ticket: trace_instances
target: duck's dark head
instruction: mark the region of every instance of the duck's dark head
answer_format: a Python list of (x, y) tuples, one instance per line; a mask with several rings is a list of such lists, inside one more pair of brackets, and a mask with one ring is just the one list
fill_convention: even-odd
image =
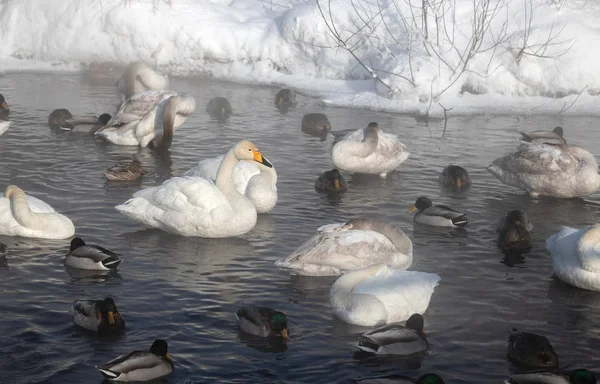
[(408, 213), (412, 213), (417, 210), (421, 211), (422, 210), (426, 209), (433, 206), (432, 202), (428, 197), (422, 196), (416, 200), (416, 201), (412, 208), (408, 211)]
[(436, 374), (430, 373), (428, 373), (423, 375), (418, 379), (417, 384), (445, 384), (444, 380), (439, 376)]
[(7, 105), (6, 101), (3, 95), (1, 93), (0, 95), (0, 107), (3, 111), (8, 112), (9, 110), (8, 106)]
[(283, 312), (276, 311), (268, 318), (271, 335), (275, 336), (279, 336), (285, 339), (289, 339), (288, 324), (287, 317)]
[(347, 184), (345, 180), (341, 174), (338, 169), (333, 169), (325, 173), (325, 190), (329, 192), (344, 192), (347, 188)]
[(568, 376), (571, 380), (571, 384), (596, 384), (597, 382), (595, 375), (591, 372), (585, 369), (578, 369), (570, 372)]
[(112, 117), (111, 115), (107, 113), (102, 113), (98, 118), (98, 120), (102, 122), (103, 125), (105, 125), (110, 121)]
[(563, 128), (560, 126), (556, 126), (553, 130), (553, 132), (562, 137), (563, 135)]
[(117, 320), (120, 320), (120, 315), (118, 311), (115, 303), (113, 299), (109, 297), (103, 300), (103, 306), (102, 311), (101, 311), (104, 316), (106, 316), (107, 320), (110, 325), (115, 325)]
[(53, 110), (48, 119), (48, 125), (52, 128), (58, 128), (62, 126), (66, 121), (73, 118), (72, 114), (66, 109), (64, 109), (60, 108), (62, 109), (57, 109)]
[(454, 186), (458, 189), (471, 184), (471, 180), (467, 170), (462, 167), (454, 165), (450, 165), (444, 169), (443, 173), (444, 179), (444, 183), (448, 185)]
[(166, 341), (161, 339), (156, 339), (150, 348), (150, 352), (158, 356), (166, 358), (170, 360), (171, 360), (171, 358), (168, 353), (168, 345)]
[(72, 251), (82, 246), (84, 246), (86, 245), (84, 241), (81, 238), (77, 237), (73, 239), (72, 240), (70, 246), (70, 251)]
[(294, 91), (290, 89), (284, 88), (279, 91), (276, 96), (275, 101), (275, 105), (279, 108), (285, 108), (294, 105), (296, 96)]
[(414, 330), (419, 333), (425, 335), (424, 328), (424, 319), (422, 315), (420, 314), (414, 314), (410, 316), (410, 317), (406, 322), (406, 327), (410, 329)]

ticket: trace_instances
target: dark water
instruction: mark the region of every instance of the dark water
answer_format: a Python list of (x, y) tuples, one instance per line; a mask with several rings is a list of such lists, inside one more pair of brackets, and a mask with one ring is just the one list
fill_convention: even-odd
[[(146, 228), (119, 215), (112, 207), (128, 199), (140, 186), (106, 186), (102, 172), (117, 162), (130, 159), (139, 150), (95, 141), (92, 136), (52, 132), (45, 124), (50, 110), (66, 106), (74, 115), (113, 112), (116, 99), (113, 87), (93, 86), (77, 75), (12, 74), (0, 77), (0, 88), (11, 108), (12, 127), (0, 139), (0, 189), (14, 183), (70, 217), (84, 240), (105, 246), (124, 255), (118, 274), (101, 276), (66, 270), (62, 263), (70, 242), (1, 237), (10, 249), (0, 264), (0, 383), (102, 383), (102, 378), (94, 366), (133, 349), (147, 349), (155, 338), (166, 338), (177, 368), (167, 383), (345, 383), (352, 379), (385, 373), (402, 373), (415, 377), (425, 372), (438, 372), (449, 383), (500, 383), (512, 369), (505, 357), (505, 338), (512, 327), (545, 334), (556, 348), (563, 368), (600, 368), (600, 294), (572, 288), (553, 279), (550, 257), (544, 248), (544, 239), (564, 225), (581, 226), (598, 222), (600, 202), (597, 194), (583, 200), (531, 199), (518, 190), (503, 186), (483, 169), (494, 159), (515, 148), (519, 131), (564, 125), (569, 141), (594, 151), (599, 147), (598, 118), (520, 117), (482, 116), (450, 119), (445, 131), (443, 121), (418, 122), (411, 117), (368, 111), (324, 107), (317, 101), (300, 95), (298, 108), (283, 115), (272, 104), (277, 89), (219, 83), (206, 80), (174, 79), (172, 88), (194, 94), (198, 110), (176, 133), (170, 154), (160, 157), (143, 150), (139, 155), (148, 172), (141, 186), (148, 187), (182, 173), (203, 158), (222, 154), (240, 139), (250, 138), (277, 168), (279, 201), (272, 213), (260, 216), (256, 228), (241, 238), (217, 240), (181, 237)], [(328, 290), (334, 279), (291, 276), (273, 265), (274, 260), (289, 254), (321, 225), (341, 221), (360, 215), (391, 221), (403, 228), (415, 243), (413, 270), (439, 273), (442, 278), (424, 318), (432, 346), (427, 356), (419, 359), (366, 360), (355, 357), (357, 335), (368, 329), (345, 324), (331, 315)], [(331, 138), (324, 142), (299, 131), (303, 113), (324, 112), (337, 130), (363, 127), (376, 120), (384, 130), (398, 134), (412, 153), (410, 160), (385, 180), (363, 177), (350, 180), (350, 190), (338, 200), (319, 195), (313, 189), (317, 175), (330, 167)], [(127, 333), (119, 339), (101, 339), (73, 326), (69, 309), (74, 299), (101, 298), (112, 295), (127, 322)], [(290, 320), (291, 341), (286, 346), (265, 344), (248, 338), (238, 332), (234, 313), (241, 302), (268, 305), (285, 312)], [(516, 208), (527, 210), (534, 225), (534, 248), (521, 260), (505, 260), (495, 246), (494, 225), (506, 210)], [(467, 213), (471, 221), (466, 231), (438, 230), (413, 226), (412, 217), (405, 213), (419, 195), (428, 195), (436, 203), (444, 203)], [(475, 184), (462, 195), (440, 190), (437, 175), (450, 162), (468, 167)], [(204, 110), (208, 99), (219, 94), (231, 99), (235, 113), (225, 125), (209, 118)]]

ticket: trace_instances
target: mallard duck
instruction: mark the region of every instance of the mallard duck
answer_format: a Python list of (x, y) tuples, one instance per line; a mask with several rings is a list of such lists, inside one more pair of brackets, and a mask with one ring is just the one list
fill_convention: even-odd
[(165, 76), (160, 75), (146, 64), (140, 61), (136, 61), (129, 64), (121, 77), (116, 84), (120, 99), (122, 103), (133, 96), (152, 90), (163, 90), (169, 87), (169, 79)]
[(556, 146), (523, 142), (518, 147), (517, 152), (495, 160), (492, 165), (487, 168), (489, 172), (505, 184), (525, 190), (532, 196), (548, 196), (562, 198), (584, 197), (597, 191), (600, 187), (600, 176), (598, 172), (598, 165), (594, 155), (580, 147), (572, 145), (562, 145)]
[(541, 368), (554, 368), (558, 367), (558, 357), (552, 346), (546, 337), (531, 333), (521, 332), (514, 328), (508, 336), (507, 345), (507, 354), (508, 358), (520, 364), (532, 367)]
[[(278, 199), (277, 184), (278, 176), (273, 164), (269, 162), (270, 166), (267, 166), (259, 162), (240, 161), (235, 167), (232, 177), (233, 184), (237, 191), (242, 194), (252, 202), (256, 209), (257, 213), (269, 213), (275, 206)], [(221, 155), (213, 158), (206, 159), (199, 161), (197, 165), (185, 172), (184, 176), (197, 176), (215, 181), (220, 166), (225, 156)]]
[(323, 137), (327, 136), (331, 129), (331, 125), (326, 115), (319, 113), (304, 114), (301, 124), (301, 130), (306, 133), (316, 136)]
[(339, 171), (339, 170), (334, 168), (333, 170), (323, 172), (318, 178), (315, 184), (315, 190), (320, 193), (338, 193), (347, 191), (348, 187), (348, 184)]
[(8, 118), (9, 112), (9, 108), (3, 95), (1, 93), (0, 95), (0, 119), (4, 119)]
[(384, 179), (388, 174), (402, 164), (410, 155), (405, 146), (395, 135), (385, 133), (380, 130), (377, 123), (373, 122), (368, 124), (367, 128), (357, 130), (347, 135), (333, 146), (331, 158), (335, 167), (344, 171), (354, 173), (377, 174)]
[(454, 188), (459, 191), (464, 188), (471, 184), (471, 180), (469, 176), (468, 172), (465, 168), (458, 166), (454, 165), (450, 165), (445, 167), (439, 177), (439, 181), (443, 186), (447, 187)]
[(296, 98), (296, 94), (292, 89), (282, 89), (276, 94), (274, 102), (275, 106), (279, 109), (283, 109), (284, 110), (291, 107), (295, 106), (297, 103)]
[(134, 95), (125, 102), (113, 118), (94, 134), (109, 142), (119, 145), (138, 145), (142, 147), (169, 148), (171, 144), (174, 132), (195, 110), (195, 98), (190, 95), (180, 95), (173, 91), (162, 90), (158, 91), (149, 91)]
[(65, 256), (64, 264), (70, 267), (89, 270), (114, 270), (122, 261), (118, 254), (97, 245), (87, 245), (81, 238), (77, 237), (71, 241), (69, 253)]
[(210, 116), (214, 118), (222, 119), (222, 120), (226, 119), (230, 117), (232, 113), (232, 108), (231, 104), (227, 98), (223, 97), (216, 97), (208, 101), (206, 109)]
[(62, 108), (60, 109), (56, 109), (52, 111), (48, 118), (48, 124), (50, 128), (59, 128), (68, 120), (73, 119), (72, 114), (66, 109)]
[(368, 332), (359, 337), (358, 348), (364, 351), (376, 354), (383, 354), (406, 355), (422, 352), (428, 349), (428, 342), (425, 334), (423, 330), (424, 326), (424, 320), (422, 314), (413, 314), (406, 322), (405, 326), (398, 324), (390, 324)]
[(424, 196), (417, 199), (413, 207), (407, 213), (411, 213), (418, 210), (417, 214), (414, 217), (414, 221), (421, 224), (445, 227), (462, 227), (468, 224), (468, 220), (466, 215), (460, 212), (454, 210), (446, 206), (440, 205), (433, 205), (430, 199)]
[(239, 323), (240, 329), (245, 332), (256, 336), (265, 337), (282, 337), (284, 340), (289, 338), (287, 317), (283, 313), (267, 307), (260, 307), (252, 305), (243, 305), (236, 313), (236, 317)]
[(274, 262), (277, 266), (290, 269), (295, 273), (314, 276), (322, 276), (339, 275), (347, 271), (360, 269), (376, 264), (387, 264), (391, 267), (398, 269), (407, 269), (412, 264), (413, 256), (413, 249), (411, 240), (402, 230), (391, 224), (381, 221), (362, 218), (355, 218), (344, 223), (330, 224), (318, 228), (317, 234), (303, 244), (289, 256)]
[(580, 229), (565, 227), (557, 233), (549, 237), (546, 241), (546, 248), (550, 252), (552, 259), (552, 265), (554, 272), (558, 278), (571, 285), (580, 288), (593, 291), (600, 291), (600, 223)]
[(111, 120), (111, 115), (106, 113), (102, 113), (99, 117), (93, 116), (87, 116), (69, 119), (63, 122), (60, 129), (71, 132), (76, 133), (94, 133), (101, 128)]
[(253, 202), (236, 190), (232, 179), (235, 167), (240, 160), (255, 161), (267, 167), (273, 167), (252, 142), (240, 141), (225, 156), (218, 170), (215, 183), (205, 178), (188, 176), (171, 178), (161, 185), (144, 189), (135, 193), (133, 198), (116, 207), (118, 211), (131, 218), (147, 225), (185, 236), (196, 236), (214, 238), (230, 237), (242, 235), (254, 228), (257, 218), (257, 211)]
[(531, 245), (533, 225), (530, 222), (526, 213), (520, 210), (510, 210), (499, 222), (496, 229), (498, 233), (497, 242), (498, 247), (504, 252), (515, 251), (523, 251), (529, 249)]
[(578, 369), (570, 371), (534, 372), (536, 373), (517, 374), (511, 375), (509, 379), (505, 380), (505, 384), (597, 384), (597, 379), (593, 373), (585, 369)]
[(543, 130), (530, 132), (528, 133), (520, 132), (522, 141), (537, 143), (542, 143), (552, 145), (563, 145), (567, 143), (563, 136), (563, 127), (557, 126), (551, 131), (545, 131)]
[(171, 358), (168, 353), (168, 346), (166, 341), (157, 338), (152, 345), (149, 351), (134, 351), (128, 354), (120, 356), (102, 365), (96, 367), (106, 379), (125, 382), (132, 381), (148, 381), (163, 377), (173, 372), (174, 366)]
[(377, 326), (407, 320), (413, 313), (424, 313), (428, 307), (432, 295), (441, 278), (436, 274), (412, 271), (395, 270), (382, 263), (365, 268), (348, 272), (337, 279), (330, 289), (330, 301), (335, 315), (346, 323), (365, 326)]
[(53, 239), (63, 239), (71, 237), (75, 231), (72, 221), (67, 217), (58, 213), (49, 205), (43, 201), (27, 194), (17, 186), (11, 185), (5, 189), (4, 197), (0, 197), (0, 234), (11, 236), (18, 236), (34, 238)]
[(142, 177), (145, 173), (142, 168), (141, 164), (138, 160), (134, 160), (131, 162), (118, 164), (108, 169), (104, 175), (107, 180), (112, 181), (133, 181), (137, 180)]
[(397, 374), (387, 375), (374, 377), (370, 377), (354, 380), (354, 382), (362, 384), (445, 384), (444, 380), (436, 374), (428, 373), (421, 376), (417, 379)]
[(114, 332), (121, 332), (125, 327), (125, 321), (118, 311), (113, 299), (109, 297), (102, 300), (78, 300), (73, 303), (73, 320), (75, 324), (88, 330), (101, 333)]

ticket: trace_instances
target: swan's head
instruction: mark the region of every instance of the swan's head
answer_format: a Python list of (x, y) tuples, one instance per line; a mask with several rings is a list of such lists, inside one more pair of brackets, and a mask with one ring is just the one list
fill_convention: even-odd
[(343, 192), (347, 190), (347, 183), (341, 174), (338, 169), (332, 169), (332, 170), (324, 172), (319, 178), (323, 185), (323, 191), (325, 192), (334, 193), (339, 192)]
[(65, 122), (65, 121), (73, 118), (72, 114), (66, 109), (55, 109), (49, 116), (48, 121), (48, 125), (52, 128), (58, 128), (62, 126)]
[(378, 123), (374, 122), (370, 122), (364, 131), (363, 141), (370, 144), (377, 145), (380, 131), (378, 124)]
[(446, 185), (455, 187), (459, 190), (464, 187), (471, 184), (471, 180), (467, 170), (462, 167), (453, 165), (449, 165), (442, 171), (443, 183)]
[(105, 125), (110, 121), (112, 117), (111, 115), (107, 113), (102, 113), (98, 118), (98, 120), (102, 122), (103, 125)]
[(84, 241), (81, 238), (77, 237), (76, 237), (71, 241), (70, 246), (70, 251), (72, 251), (78, 248), (86, 245)]
[(433, 206), (432, 202), (428, 197), (422, 196), (417, 199), (415, 203), (411, 209), (409, 209), (408, 213), (412, 213), (417, 210), (421, 211)]
[(413, 316), (412, 314), (406, 322), (406, 328), (411, 329), (422, 335), (426, 336), (426, 335), (424, 331), (424, 319), (422, 315), (417, 313), (413, 314)]
[(557, 134), (558, 136), (563, 137), (563, 128), (560, 126), (558, 126), (553, 129), (553, 132)]
[(439, 376), (436, 374), (430, 373), (428, 373), (423, 375), (418, 379), (417, 384), (445, 384), (444, 380)]
[(234, 147), (234, 151), (235, 157), (239, 160), (255, 161), (267, 167), (272, 168), (272, 164), (267, 160), (253, 143), (249, 141), (241, 141)]
[(273, 336), (281, 337), (285, 339), (289, 339), (288, 325), (288, 321), (286, 316), (283, 312), (276, 311), (268, 318), (270, 333)]
[(6, 101), (3, 95), (1, 93), (0, 95), (0, 109), (5, 112), (8, 112), (9, 110), (8, 106), (7, 105)]
[(164, 340), (158, 339), (156, 340), (155, 340), (150, 349), (150, 352), (157, 356), (167, 358), (168, 360), (172, 360), (168, 353), (168, 345), (166, 341)]
[(10, 185), (6, 187), (4, 195), (5, 198), (10, 199), (12, 195), (24, 194), (24, 191), (18, 187), (14, 185)]

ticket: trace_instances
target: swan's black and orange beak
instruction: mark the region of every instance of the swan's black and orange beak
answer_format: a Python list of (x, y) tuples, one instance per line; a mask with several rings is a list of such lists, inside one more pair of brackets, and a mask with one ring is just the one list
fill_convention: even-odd
[(8, 106), (7, 106), (6, 102), (2, 102), (0, 105), (1, 108), (5, 110), (8, 110)]
[(258, 162), (268, 167), (273, 167), (271, 163), (264, 157), (262, 156), (261, 152), (257, 151), (253, 151), (253, 159)]
[(414, 206), (408, 210), (407, 213), (411, 214), (412, 213), (418, 209), (416, 208), (418, 207)]

